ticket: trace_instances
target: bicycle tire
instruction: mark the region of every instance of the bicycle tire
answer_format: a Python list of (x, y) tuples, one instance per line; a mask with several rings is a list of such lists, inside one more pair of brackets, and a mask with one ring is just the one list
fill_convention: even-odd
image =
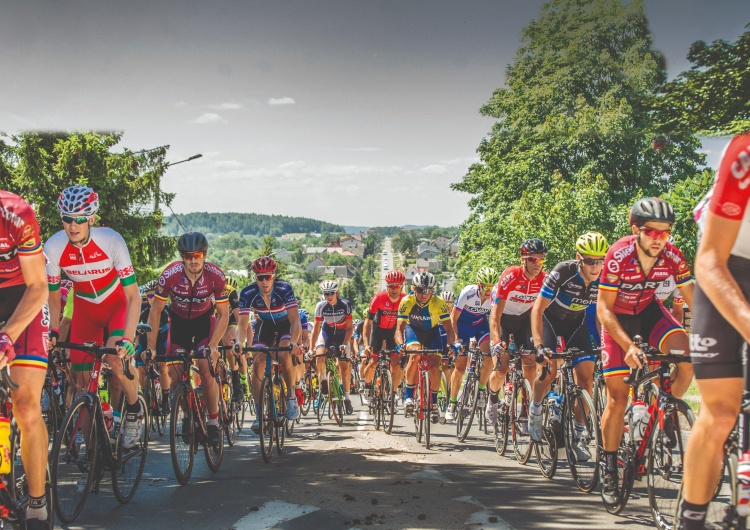
[(509, 414), (508, 409), (505, 403), (501, 402), (498, 406), (499, 406), (497, 423), (493, 427), (493, 435), (495, 448), (498, 455), (503, 456), (507, 450), (509, 429)]
[(380, 399), (383, 401), (383, 414), (382, 419), (384, 432), (390, 435), (392, 431), (393, 427), (395, 412), (395, 393), (392, 386), (392, 376), (389, 370), (386, 370), (384, 374), (381, 377), (381, 383), (382, 387)]
[[(7, 490), (10, 494), (11, 501), (18, 507), (22, 509), (27, 502), (29, 497), (28, 492), (28, 483), (20, 452), (20, 438), (21, 434), (15, 419), (11, 419), (11, 434), (10, 438), (11, 452), (11, 470), (9, 474), (1, 476)], [(54, 528), (55, 516), (54, 490), (49, 463), (47, 463), (46, 469), (45, 488), (48, 510), (47, 522), (50, 528)], [(20, 521), (8, 521), (14, 530), (25, 530), (25, 525)]]
[(239, 405), (237, 408), (237, 413), (235, 416), (236, 426), (237, 432), (242, 432), (244, 425), (245, 417), (246, 413), (246, 409), (248, 406), (248, 401), (244, 398), (243, 401), (239, 403)]
[[(54, 508), (59, 519), (66, 524), (72, 523), (79, 515), (85, 504), (98, 470), (98, 440), (93, 403), (87, 394), (77, 398), (66, 414), (57, 437), (50, 460), (51, 464), (51, 478), (53, 486)], [(90, 426), (88, 434), (81, 428), (81, 435), (78, 439), (76, 435), (81, 426), (86, 424)]]
[(430, 438), (431, 416), (431, 397), (430, 376), (429, 372), (425, 372), (422, 381), (422, 386), (420, 402), (420, 406), (422, 413), (422, 421), (424, 433), (424, 443), (426, 451), (430, 449)]
[(279, 394), (280, 398), (277, 404), (277, 412), (275, 428), (277, 454), (282, 455), (286, 435), (288, 431), (288, 425), (292, 423), (287, 418), (287, 411), (286, 402), (287, 390), (285, 381), (282, 378)]
[[(627, 431), (623, 435), (618, 452), (617, 460), (618, 468), (620, 494), (619, 503), (612, 505), (604, 503), (606, 511), (613, 515), (617, 515), (623, 511), (627, 504), (631, 493), (635, 478), (634, 444)], [(603, 450), (601, 446), (598, 449)]]
[(542, 433), (543, 437), (542, 441), (533, 443), (538, 465), (543, 477), (549, 479), (553, 479), (557, 468), (558, 452), (557, 437), (555, 431), (560, 425), (555, 426), (551, 420), (551, 413), (548, 401), (545, 399), (542, 405), (543, 428)]
[(236, 422), (234, 418), (235, 410), (234, 406), (235, 404), (232, 384), (224, 382), (219, 401), (220, 408), (219, 412), (220, 422), (223, 429), (225, 438), (229, 447), (233, 447), (235, 443), (236, 427)]
[(369, 407), (370, 411), (373, 415), (375, 429), (380, 431), (381, 425), (385, 428), (385, 402), (383, 398), (383, 375), (381, 372), (379, 367), (376, 367), (371, 386), (372, 388)]
[[(596, 455), (596, 449), (600, 443), (598, 439), (598, 427), (594, 402), (586, 390), (577, 388), (568, 392), (565, 400), (563, 414), (563, 431), (567, 460), (570, 471), (576, 485), (583, 493), (591, 493), (598, 483), (599, 473), (598, 459)], [(584, 424), (584, 432), (577, 432), (575, 428), (575, 412), (578, 408), (583, 410)], [(577, 445), (582, 445), (590, 455), (589, 460), (579, 460), (575, 450)]]
[(330, 412), (333, 416), (334, 420), (339, 427), (343, 425), (342, 404), (343, 396), (340, 395), (338, 377), (331, 370), (327, 370), (327, 377), (330, 407)]
[(262, 381), (261, 388), (258, 416), (260, 427), (259, 435), (262, 459), (267, 463), (271, 461), (273, 445), (274, 431), (275, 427), (273, 403), (273, 392), (271, 380), (266, 378)]
[(170, 415), (170, 450), (173, 469), (177, 481), (184, 486), (188, 483), (193, 469), (195, 449), (195, 422), (186, 383), (180, 383), (174, 390), (174, 403)]
[(470, 432), (476, 410), (479, 388), (478, 381), (475, 374), (469, 374), (459, 397), (456, 413), (456, 418), (457, 438), (459, 442), (464, 442)]
[(304, 376), (303, 382), (303, 390), (304, 400), (302, 405), (300, 408), (300, 412), (302, 416), (306, 416), (309, 412), (311, 406), (312, 400), (312, 379), (309, 373)]
[(52, 389), (51, 383), (46, 382), (43, 387), (41, 398), (41, 404), (44, 405), (46, 394), (47, 407), (42, 406), (42, 417), (47, 428), (48, 438), (48, 456), (54, 445), (55, 437), (59, 424), (59, 419), (57, 416), (57, 397)]
[(519, 385), (515, 380), (513, 384), (513, 391), (511, 403), (511, 436), (513, 443), (514, 453), (517, 461), (523, 465), (527, 463), (533, 450), (533, 444), (528, 430), (529, 412), (529, 408), (532, 391), (529, 383), (526, 379)]
[(148, 448), (149, 434), (148, 430), (149, 414), (147, 402), (140, 394), (137, 399), (144, 414), (141, 427), (141, 439), (139, 445), (131, 449), (123, 449), (122, 444), (123, 437), (119, 436), (117, 440), (116, 458), (121, 467), (112, 469), (111, 473), (114, 496), (120, 504), (127, 504), (134, 496), (141, 480), (148, 454)]
[(440, 415), (439, 423), (443, 425), (446, 423), (445, 415), (449, 401), (449, 388), (447, 379), (444, 372), (441, 369), (440, 372), (441, 383), (438, 392), (438, 397), (437, 402)]

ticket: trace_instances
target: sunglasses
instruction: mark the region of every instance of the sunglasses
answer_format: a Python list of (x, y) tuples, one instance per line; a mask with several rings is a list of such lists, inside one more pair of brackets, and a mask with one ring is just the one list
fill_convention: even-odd
[(70, 217), (72, 216), (62, 215), (61, 218), (62, 222), (66, 224), (70, 224), (74, 222), (79, 225), (87, 223), (90, 217), (86, 216)]
[(201, 251), (196, 251), (198, 252), (193, 252), (185, 253), (181, 254), (183, 260), (197, 259), (196, 260), (202, 259), (205, 257), (205, 253)]
[(484, 285), (480, 284), (479, 287), (482, 291), (491, 291), (493, 287), (493, 285)]
[(254, 277), (255, 281), (269, 281), (273, 278), (273, 274), (256, 274)]
[(416, 287), (415, 290), (418, 294), (430, 294), (434, 291), (433, 290), (432, 288), (424, 288)]
[(402, 284), (390, 284), (386, 286), (388, 287), (386, 288), (393, 289), (400, 289), (402, 288)]
[(652, 239), (667, 240), (671, 234), (671, 230), (660, 230), (652, 228), (646, 227), (641, 227), (639, 231), (647, 237)]
[(337, 291), (327, 291), (322, 293), (324, 294), (322, 295), (327, 296), (332, 296), (337, 293), (335, 292)]
[(154, 298), (154, 294), (152, 293), (153, 294), (148, 294), (146, 295), (147, 299), (152, 299)]
[(524, 258), (524, 259), (534, 264), (536, 264), (542, 265), (546, 262), (545, 258), (531, 257), (528, 257)]
[(582, 261), (585, 265), (590, 266), (602, 266), (604, 262), (604, 259), (603, 259), (582, 258)]

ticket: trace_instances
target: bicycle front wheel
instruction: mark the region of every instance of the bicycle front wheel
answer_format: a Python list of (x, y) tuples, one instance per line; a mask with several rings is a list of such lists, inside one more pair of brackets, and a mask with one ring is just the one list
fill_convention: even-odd
[(508, 408), (505, 402), (501, 402), (498, 406), (498, 415), (497, 422), (493, 427), (493, 435), (496, 452), (501, 456), (505, 454), (508, 442), (509, 426), (509, 415)]
[(219, 399), (219, 405), (220, 407), (219, 414), (227, 443), (229, 447), (234, 446), (236, 433), (235, 408), (237, 404), (234, 399), (233, 388), (232, 384), (226, 381), (222, 383), (222, 393)]
[[(597, 464), (596, 451), (598, 444), (597, 436), (598, 432), (595, 407), (594, 403), (586, 390), (576, 389), (567, 394), (565, 401), (563, 415), (564, 439), (567, 458), (570, 470), (577, 487), (585, 493), (590, 493), (597, 485), (599, 468)], [(576, 418), (577, 414), (583, 420), (580, 424)]]
[(264, 379), (261, 386), (261, 390), (259, 408), (259, 415), (260, 431), (259, 435), (262, 459), (267, 463), (271, 461), (275, 426), (275, 417), (274, 404), (272, 383), (270, 379)]
[(330, 369), (327, 373), (328, 388), (330, 403), (330, 412), (333, 416), (334, 421), (341, 427), (343, 423), (343, 397), (341, 394), (339, 386), (338, 378)]
[(472, 374), (467, 377), (466, 382), (462, 390), (458, 402), (456, 419), (457, 435), (458, 442), (464, 442), (471, 428), (476, 409), (479, 389), (478, 382), (475, 376)]
[(552, 421), (551, 412), (548, 401), (545, 400), (542, 407), (542, 417), (543, 423), (542, 440), (534, 443), (535, 452), (540, 470), (543, 476), (548, 479), (553, 478), (557, 468), (557, 461), (558, 451), (556, 430), (562, 427), (558, 421)]
[(73, 522), (80, 513), (85, 503), (97, 473), (98, 440), (96, 430), (94, 406), (90, 398), (85, 395), (78, 398), (67, 412), (54, 445), (50, 460), (55, 511), (62, 522), (68, 524)]
[(422, 387), (420, 393), (421, 394), (419, 402), (423, 425), (425, 449), (429, 450), (430, 448), (431, 407), (431, 396), (430, 377), (429, 372), (425, 372), (422, 381)]
[(300, 412), (302, 416), (306, 416), (309, 412), (312, 400), (312, 379), (309, 373), (305, 375), (303, 382), (303, 392), (304, 400), (302, 405), (300, 408)]
[(117, 465), (112, 471), (113, 492), (116, 499), (122, 504), (129, 502), (134, 496), (142, 477), (148, 453), (149, 430), (148, 425), (149, 411), (145, 399), (139, 394), (138, 401), (144, 416), (139, 419), (139, 426), (140, 438), (132, 448), (126, 449), (122, 447), (123, 436), (118, 437), (116, 453)]
[(517, 461), (521, 464), (526, 464), (531, 456), (533, 446), (528, 429), (529, 413), (529, 408), (532, 394), (530, 385), (528, 381), (524, 379), (520, 385), (516, 380), (513, 384), (513, 390), (510, 413), (510, 425), (514, 451)]
[(193, 413), (186, 384), (182, 383), (175, 388), (173, 406), (170, 419), (170, 449), (173, 468), (176, 478), (180, 484), (186, 485), (190, 478), (194, 462), (195, 446), (195, 431)]
[(381, 375), (380, 400), (382, 403), (382, 411), (381, 418), (384, 432), (387, 434), (391, 434), (393, 426), (395, 411), (395, 393), (392, 384), (392, 374), (387, 370)]

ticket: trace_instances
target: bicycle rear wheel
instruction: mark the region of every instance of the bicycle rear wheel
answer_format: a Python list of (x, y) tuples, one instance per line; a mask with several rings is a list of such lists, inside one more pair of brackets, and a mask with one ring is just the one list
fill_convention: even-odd
[(260, 430), (259, 435), (262, 459), (266, 462), (271, 462), (275, 426), (274, 415), (274, 404), (272, 384), (271, 379), (264, 379), (261, 386), (259, 409), (259, 416)]
[(498, 406), (499, 406), (497, 423), (493, 427), (493, 435), (496, 452), (501, 456), (505, 454), (508, 442), (509, 426), (509, 414), (508, 409), (505, 403), (501, 402)]
[(303, 382), (303, 390), (304, 400), (300, 410), (302, 416), (306, 416), (309, 412), (312, 400), (312, 379), (309, 373), (305, 375)]
[(476, 409), (479, 389), (478, 382), (474, 374), (469, 374), (463, 389), (461, 389), (456, 412), (456, 418), (457, 438), (459, 442), (463, 442), (467, 437), (472, 425)]
[(425, 372), (422, 381), (422, 388), (420, 394), (421, 394), (419, 402), (422, 417), (422, 421), (424, 432), (424, 439), (425, 449), (429, 450), (430, 448), (431, 407), (431, 396), (430, 377), (429, 372)]
[(438, 393), (437, 403), (440, 414), (439, 424), (445, 424), (446, 422), (445, 415), (449, 401), (449, 396), (448, 383), (447, 379), (443, 370), (441, 368), (440, 373), (440, 379), (441, 381)]
[(557, 468), (558, 453), (557, 438), (555, 429), (561, 427), (559, 422), (552, 422), (550, 417), (551, 413), (548, 402), (546, 399), (542, 406), (543, 430), (542, 441), (533, 443), (539, 468), (543, 476), (548, 479), (553, 478)]
[(275, 429), (277, 454), (282, 455), (286, 434), (291, 423), (293, 430), (293, 422), (288, 420), (286, 416), (287, 414), (286, 400), (287, 392), (286, 385), (282, 378), (279, 394), (280, 398), (276, 403), (277, 411)]
[(382, 403), (382, 415), (381, 420), (383, 425), (383, 429), (386, 434), (390, 434), (392, 431), (395, 412), (395, 393), (392, 384), (392, 376), (389, 370), (386, 370), (381, 376), (381, 382), (380, 399)]
[(96, 430), (94, 405), (89, 397), (85, 395), (76, 399), (66, 414), (55, 442), (50, 459), (53, 489), (54, 507), (59, 519), (66, 524), (72, 523), (80, 513), (85, 503), (97, 473), (98, 438)]
[[(567, 458), (570, 470), (577, 487), (585, 493), (590, 493), (597, 486), (599, 467), (596, 455), (598, 427), (597, 426), (595, 406), (593, 401), (586, 390), (576, 389), (567, 393), (564, 406), (563, 415), (564, 440)], [(582, 415), (583, 423), (576, 425), (576, 410)]]
[(219, 399), (219, 414), (221, 427), (223, 427), (225, 437), (229, 447), (234, 446), (236, 433), (235, 408), (235, 403), (232, 384), (226, 381), (222, 383), (222, 393)]
[(176, 478), (181, 485), (187, 484), (191, 475), (194, 461), (195, 447), (195, 431), (193, 413), (189, 400), (188, 388), (184, 382), (175, 388), (174, 401), (170, 419), (170, 449), (172, 463)]
[(57, 397), (52, 388), (51, 384), (47, 383), (46, 382), (42, 390), (41, 401), (41, 409), (44, 422), (47, 428), (48, 438), (48, 455), (54, 445), (55, 435), (59, 427), (60, 419), (58, 416)]
[(511, 403), (510, 417), (511, 421), (510, 425), (515, 457), (520, 464), (526, 464), (530, 458), (533, 448), (528, 430), (529, 408), (532, 393), (530, 385), (524, 378), (522, 384), (513, 383), (513, 391)]
[(381, 423), (385, 429), (385, 405), (382, 393), (383, 385), (382, 375), (379, 368), (376, 368), (371, 385), (372, 388), (370, 398), (369, 408), (370, 412), (373, 416), (375, 429), (380, 431)]
[(327, 374), (328, 389), (330, 402), (330, 412), (333, 416), (334, 421), (341, 427), (343, 423), (343, 396), (341, 395), (339, 386), (338, 379), (333, 372), (329, 370)]
[(122, 504), (129, 502), (134, 496), (142, 477), (148, 453), (149, 432), (148, 427), (149, 411), (144, 396), (138, 395), (138, 401), (144, 416), (140, 421), (140, 439), (133, 448), (123, 449), (122, 444), (123, 437), (119, 436), (117, 440), (117, 466), (112, 471), (113, 492), (116, 499)]
[(684, 464), (684, 455), (690, 433), (695, 420), (695, 415), (688, 405), (683, 400), (675, 400), (666, 407), (664, 418), (663, 427), (657, 422), (651, 435), (650, 444), (650, 449), (647, 460), (647, 485), (650, 510), (656, 526), (661, 530), (671, 530), (674, 526), (678, 495), (683, 476)]

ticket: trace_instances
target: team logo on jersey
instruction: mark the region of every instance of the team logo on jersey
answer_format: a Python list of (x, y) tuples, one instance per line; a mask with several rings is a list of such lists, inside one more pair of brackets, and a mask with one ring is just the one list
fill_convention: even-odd
[(92, 254), (91, 254), (90, 258), (93, 259), (103, 256), (104, 255), (100, 252), (97, 251)]
[(607, 269), (616, 274), (617, 273), (619, 273), (620, 269), (619, 263), (614, 260), (610, 260), (609, 259)]
[(613, 274), (607, 274), (607, 280), (610, 282), (615, 282), (617, 281), (619, 277), (617, 275)]
[(557, 282), (559, 279), (560, 275), (558, 271), (557, 271), (554, 270), (549, 273), (549, 277), (550, 277), (552, 281)]
[(77, 257), (75, 253), (69, 253), (69, 259), (73, 261), (76, 261)]
[(26, 225), (22, 233), (22, 239), (24, 239), (30, 237), (33, 233), (33, 226), (29, 225)]
[(729, 202), (722, 204), (721, 209), (722, 213), (729, 217), (738, 217), (741, 212), (741, 207), (734, 203)]

